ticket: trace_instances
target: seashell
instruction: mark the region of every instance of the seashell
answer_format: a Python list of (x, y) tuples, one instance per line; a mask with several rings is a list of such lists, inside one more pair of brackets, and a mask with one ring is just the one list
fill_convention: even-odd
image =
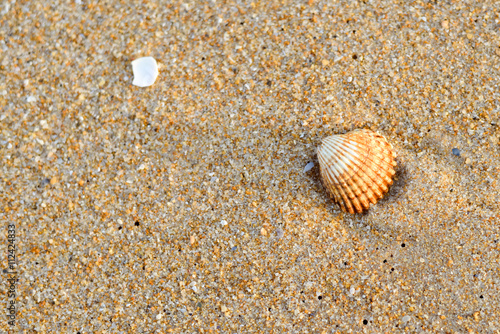
[(322, 181), (324, 185), (344, 212), (355, 213), (360, 213), (369, 208), (370, 204), (374, 204), (383, 197), (392, 183), (396, 165), (394, 152), (391, 144), (381, 135), (372, 131), (363, 129), (339, 135), (333, 135), (323, 139), (317, 151)]

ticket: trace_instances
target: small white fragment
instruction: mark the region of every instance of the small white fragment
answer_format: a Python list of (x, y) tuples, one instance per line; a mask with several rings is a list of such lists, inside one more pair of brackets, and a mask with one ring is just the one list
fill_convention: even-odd
[(43, 129), (47, 129), (49, 128), (48, 124), (46, 120), (42, 120), (40, 121), (40, 125), (41, 125)]
[(314, 167), (314, 163), (313, 162), (309, 162), (309, 164), (308, 162), (304, 168), (303, 172), (305, 173), (309, 171)]
[(35, 102), (36, 101), (36, 97), (34, 96), (28, 96), (27, 101), (29, 103)]
[(226, 220), (223, 220), (219, 223), (223, 226), (226, 226), (228, 224)]
[(10, 4), (7, 2), (4, 4), (4, 8), (1, 13), (3, 15), (7, 14), (10, 8)]
[(141, 87), (145, 87), (153, 85), (158, 75), (158, 66), (156, 60), (152, 57), (143, 57), (132, 61), (132, 63), (134, 78), (132, 84)]
[(344, 56), (343, 55), (341, 56), (337, 56), (334, 58), (334, 62), (337, 62), (341, 60)]
[(402, 318), (402, 322), (405, 323), (411, 320), (411, 317), (408, 315), (407, 315)]

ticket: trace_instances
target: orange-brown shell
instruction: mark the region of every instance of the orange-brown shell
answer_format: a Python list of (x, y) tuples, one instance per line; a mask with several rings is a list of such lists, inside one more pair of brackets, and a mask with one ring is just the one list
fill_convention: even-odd
[(383, 197), (392, 183), (396, 165), (394, 152), (391, 144), (380, 134), (367, 130), (355, 130), (346, 134), (329, 136), (323, 140), (317, 151), (322, 179), (324, 185), (343, 211), (351, 213), (360, 213), (369, 208), (370, 204), (374, 204)]

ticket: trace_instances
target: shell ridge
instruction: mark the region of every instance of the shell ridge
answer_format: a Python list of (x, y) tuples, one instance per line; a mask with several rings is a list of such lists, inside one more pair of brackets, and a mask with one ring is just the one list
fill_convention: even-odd
[[(367, 156), (367, 163), (368, 161), (371, 163), (366, 165), (377, 175), (381, 177), (385, 177), (389, 176), (390, 180), (394, 174), (395, 176), (395, 172), (393, 168), (394, 167), (395, 167), (394, 163), (394, 159), (391, 159), (391, 161), (386, 161), (385, 159), (378, 157), (378, 155), (375, 157), (379, 158), (379, 161), (374, 160), (371, 155)], [(378, 167), (379, 168), (374, 168), (374, 166)], [(392, 180), (391, 183), (392, 185)]]
[[(378, 190), (377, 193), (377, 197), (380, 198), (388, 191), (388, 185), (392, 184), (392, 179), (385, 174), (381, 173), (382, 172), (375, 170), (377, 169), (372, 167), (374, 166), (378, 166), (376, 164), (372, 164), (369, 166), (367, 166), (367, 170), (370, 170), (365, 173), (368, 178), (374, 182), (371, 183), (375, 186), (371, 188), (374, 190)], [(373, 188), (376, 187), (377, 189)]]
[[(363, 145), (359, 145), (352, 147), (357, 150), (356, 155), (350, 155), (352, 158), (347, 162), (351, 162), (355, 164), (357, 168), (350, 173), (349, 176), (351, 179), (357, 173), (363, 161)], [(351, 141), (356, 143), (357, 144), (364, 144), (357, 141)], [(352, 144), (348, 142), (349, 143), (345, 146), (352, 146)], [(356, 161), (358, 161), (361, 163), (356, 163)], [(344, 152), (349, 153), (348, 151), (344, 151)]]
[[(349, 171), (348, 167), (349, 163), (355, 161), (361, 155), (359, 154), (353, 155), (354, 151), (351, 152), (344, 150), (344, 145), (343, 145), (339, 145), (334, 148), (330, 147), (321, 147), (325, 151), (325, 155), (328, 154), (331, 159), (327, 159), (323, 157), (319, 159), (322, 160), (328, 165), (333, 162), (333, 165), (341, 167), (334, 170), (337, 172)], [(351, 173), (349, 173), (350, 178), (351, 177), (356, 174), (356, 169)], [(344, 144), (344, 140), (339, 142)], [(354, 148), (359, 149), (359, 146)], [(334, 174), (339, 175), (338, 173)]]

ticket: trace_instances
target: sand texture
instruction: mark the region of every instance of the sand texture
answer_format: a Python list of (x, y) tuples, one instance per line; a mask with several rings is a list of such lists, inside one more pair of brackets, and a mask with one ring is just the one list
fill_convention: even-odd
[[(496, 1), (233, 1), (5, 1), (0, 6), (0, 204), (2, 271), (0, 333), (489, 333), (500, 333), (500, 3)], [(397, 151), (396, 179), (388, 194), (365, 214), (353, 215), (342, 212), (321, 184), (316, 149), (323, 137), (362, 128), (382, 133)], [(7, 324), (7, 224), (15, 225), (17, 254), (16, 325)], [(155, 84), (146, 88), (132, 86), (132, 61), (143, 56), (155, 57), (161, 70)], [(315, 167), (303, 172), (310, 161)]]

